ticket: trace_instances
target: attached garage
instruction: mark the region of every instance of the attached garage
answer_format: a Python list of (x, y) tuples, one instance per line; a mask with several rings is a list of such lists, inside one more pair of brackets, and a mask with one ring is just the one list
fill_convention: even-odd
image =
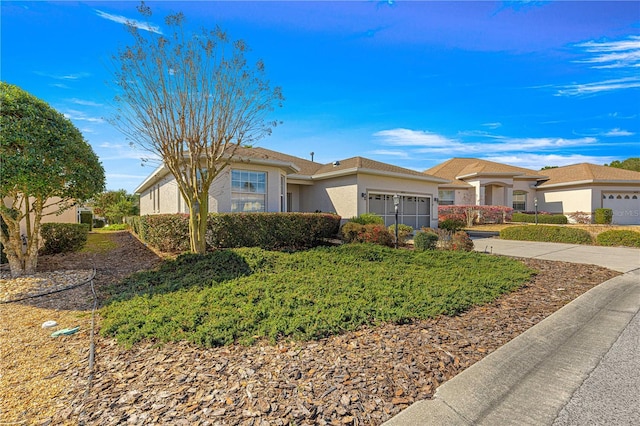
[[(414, 229), (418, 229), (430, 226), (431, 198), (429, 197), (406, 195), (399, 196), (398, 217), (398, 223), (408, 225)], [(376, 214), (384, 218), (386, 227), (395, 223), (395, 208), (392, 194), (368, 193), (368, 212)]]
[(602, 192), (602, 204), (603, 208), (610, 208), (613, 212), (613, 216), (612, 223), (620, 225), (640, 224), (640, 199), (639, 194), (635, 193), (615, 192)]

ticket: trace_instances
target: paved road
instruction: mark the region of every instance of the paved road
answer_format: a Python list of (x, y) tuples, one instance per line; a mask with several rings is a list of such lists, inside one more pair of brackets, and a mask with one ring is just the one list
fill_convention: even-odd
[(595, 287), (541, 322), (438, 388), (434, 399), (415, 403), (385, 424), (390, 426), (404, 425), (640, 425), (640, 250), (602, 247), (589, 247), (566, 244), (519, 242), (492, 239), (474, 240), (477, 250), (496, 254), (602, 265), (625, 273)]

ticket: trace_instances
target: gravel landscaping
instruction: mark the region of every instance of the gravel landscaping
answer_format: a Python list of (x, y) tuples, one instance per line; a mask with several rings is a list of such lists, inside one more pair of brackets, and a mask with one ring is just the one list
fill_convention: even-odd
[[(0, 417), (3, 421), (30, 424), (225, 424), (233, 425), (290, 424), (379, 425), (418, 399), (430, 398), (438, 386), (594, 286), (620, 274), (600, 267), (536, 260), (523, 260), (538, 272), (529, 284), (489, 305), (474, 308), (458, 316), (364, 329), (312, 342), (281, 341), (274, 345), (261, 341), (251, 346), (234, 345), (204, 350), (186, 343), (138, 344), (128, 350), (111, 339), (95, 336), (95, 365), (91, 381), (88, 364), (93, 297), (89, 284), (46, 296), (0, 305), (0, 372)], [(39, 271), (96, 270), (94, 282), (98, 297), (106, 286), (138, 270), (151, 268), (161, 262), (158, 257), (126, 232), (109, 234), (118, 247), (107, 252), (44, 256), (40, 260)], [(42, 329), (41, 324), (48, 320), (56, 320), (61, 328), (80, 326), (80, 333), (51, 339), (52, 329)]]

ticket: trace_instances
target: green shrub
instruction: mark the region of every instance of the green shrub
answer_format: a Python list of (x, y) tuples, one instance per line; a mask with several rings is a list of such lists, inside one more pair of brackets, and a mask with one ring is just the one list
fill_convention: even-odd
[(161, 214), (159, 215), (148, 215), (141, 217), (141, 224), (143, 239), (146, 243), (160, 251), (170, 253), (178, 253), (190, 250), (189, 231), (189, 216), (186, 214)]
[[(559, 214), (544, 214), (538, 213), (537, 217), (538, 223), (543, 224), (567, 224), (568, 220), (567, 216)], [(520, 213), (513, 213), (512, 218), (512, 222), (535, 223), (536, 214)]]
[(83, 247), (87, 240), (89, 230), (89, 226), (85, 224), (55, 223), (45, 223), (41, 225), (41, 236), (44, 241), (44, 244), (40, 251), (43, 254), (54, 254), (77, 251)]
[(364, 225), (353, 221), (349, 221), (342, 225), (340, 233), (344, 242), (348, 243), (357, 242), (360, 234), (364, 233)]
[(105, 221), (101, 219), (94, 219), (93, 224), (93, 228), (103, 228), (105, 225)]
[(465, 231), (458, 231), (452, 234), (451, 241), (451, 250), (458, 251), (472, 251), (474, 247), (474, 243), (469, 236)]
[(221, 213), (208, 215), (208, 219), (206, 240), (209, 247), (216, 248), (260, 247), (266, 249), (302, 249), (314, 247), (323, 244), (325, 240), (333, 237), (338, 233), (341, 219), (339, 215), (324, 213)]
[(452, 232), (456, 232), (462, 230), (466, 226), (466, 222), (464, 220), (453, 218), (449, 218), (443, 220), (439, 222), (438, 227)]
[(124, 218), (124, 222), (128, 225), (130, 230), (135, 234), (143, 241), (145, 241), (144, 235), (143, 222), (140, 216), (129, 216)]
[(249, 344), (258, 339), (265, 338), (274, 341), (282, 339), (310, 340), (386, 323), (406, 323), (418, 319), (457, 314), (473, 306), (488, 303), (528, 282), (533, 272), (518, 261), (503, 257), (483, 255), (479, 253), (423, 252), (399, 250), (368, 244), (346, 244), (335, 247), (323, 247), (291, 253), (269, 252), (257, 248), (247, 249), (219, 250), (205, 255), (186, 255), (165, 263), (155, 271), (135, 273), (110, 289), (111, 298), (101, 312), (101, 334), (115, 337), (118, 341), (129, 345), (145, 340), (154, 342), (187, 341), (206, 347), (238, 343)]
[(351, 218), (350, 221), (356, 223), (363, 225), (372, 224), (384, 224), (384, 219), (380, 216), (376, 214), (372, 213), (364, 213), (356, 217)]
[(514, 226), (503, 229), (500, 233), (500, 239), (528, 241), (552, 242), (576, 244), (592, 244), (593, 240), (588, 231), (581, 229), (556, 226), (529, 226)]
[(89, 225), (89, 231), (91, 231), (93, 227), (93, 213), (89, 211), (81, 211), (80, 214), (80, 223)]
[(594, 222), (597, 224), (611, 224), (612, 222), (613, 217), (613, 213), (612, 209), (608, 208), (597, 208), (596, 210), (595, 208)]
[(596, 239), (597, 245), (608, 246), (640, 247), (640, 232), (628, 230), (608, 230), (597, 235)]
[(414, 237), (414, 247), (416, 251), (434, 250), (436, 249), (436, 245), (439, 238), (438, 235), (432, 232), (424, 231), (416, 233)]
[[(398, 224), (398, 244), (405, 246), (406, 242), (413, 232), (413, 228), (411, 226), (403, 224)], [(393, 236), (395, 242), (395, 224), (389, 226), (388, 229), (389, 233)]]

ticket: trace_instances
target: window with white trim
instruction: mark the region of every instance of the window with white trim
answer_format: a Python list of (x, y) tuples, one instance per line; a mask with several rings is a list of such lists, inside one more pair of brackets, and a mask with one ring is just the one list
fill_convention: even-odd
[(438, 203), (441, 205), (454, 205), (455, 203), (455, 191), (453, 190), (439, 190), (438, 192), (438, 196), (439, 198)]
[(526, 204), (527, 192), (525, 191), (514, 191), (513, 194), (513, 202), (512, 206), (515, 211), (526, 211)]
[(239, 170), (232, 170), (231, 175), (231, 212), (266, 212), (267, 183), (266, 172)]

